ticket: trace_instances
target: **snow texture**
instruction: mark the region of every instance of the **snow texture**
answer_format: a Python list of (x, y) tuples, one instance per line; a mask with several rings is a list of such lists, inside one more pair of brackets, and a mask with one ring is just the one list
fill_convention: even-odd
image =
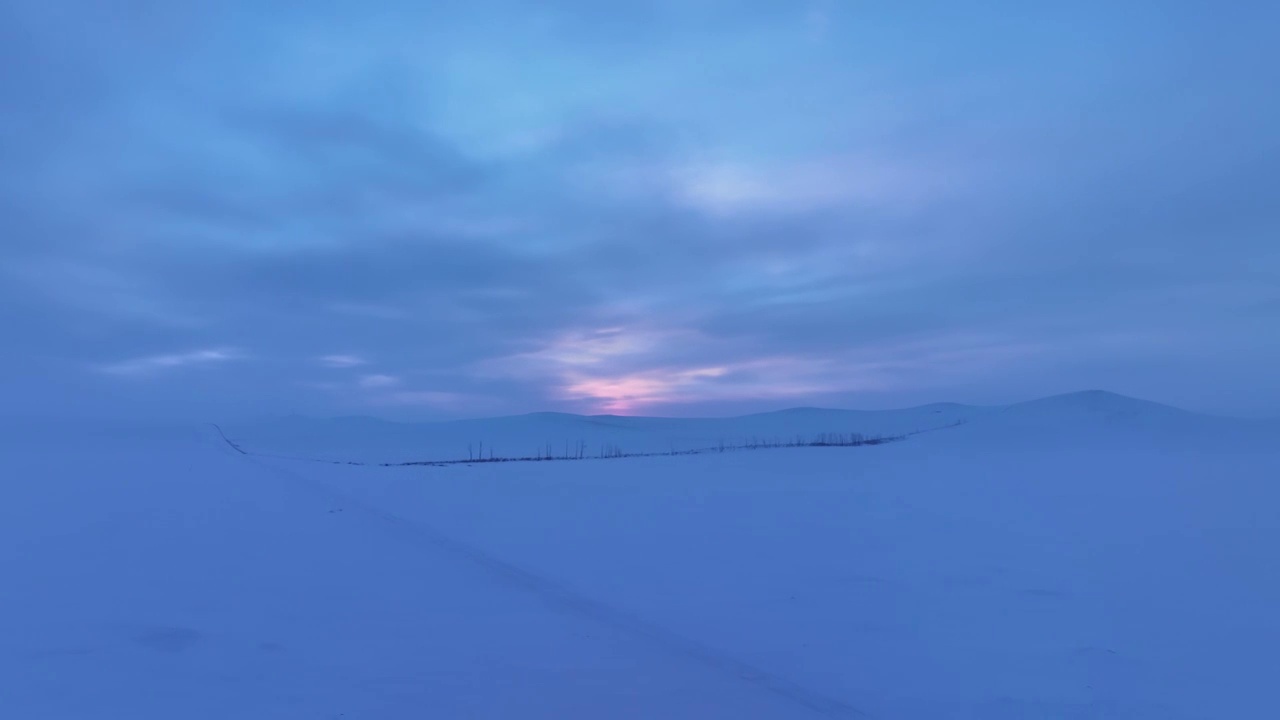
[[(1280, 717), (1272, 686), (1280, 671), (1280, 516), (1280, 429), (1273, 423), (1210, 418), (1104, 393), (1082, 393), (1002, 408), (936, 406), (886, 413), (799, 410), (730, 420), (666, 420), (542, 415), (430, 426), (398, 426), (365, 420), (259, 422), (226, 429), (244, 455), (208, 427), (171, 429), (9, 428), (0, 443), (6, 474), (0, 495), (0, 705), (14, 718), (840, 718), (1110, 718), (1175, 720)], [(483, 439), (487, 442), (613, 441), (640, 450), (740, 436), (832, 432), (898, 434), (941, 427), (881, 446), (750, 450), (669, 457), (395, 468), (315, 462), (306, 458), (384, 460)]]

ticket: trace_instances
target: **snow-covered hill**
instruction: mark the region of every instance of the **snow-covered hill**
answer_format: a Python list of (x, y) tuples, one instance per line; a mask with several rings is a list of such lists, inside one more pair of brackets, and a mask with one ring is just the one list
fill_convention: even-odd
[[(1120, 442), (1134, 434), (1170, 442), (1232, 442), (1245, 436), (1253, 441), (1276, 436), (1280, 423), (1205, 416), (1163, 405), (1101, 391), (1088, 391), (1050, 397), (1003, 407), (981, 407), (942, 403), (898, 410), (868, 411), (803, 408), (729, 418), (681, 418), (594, 416), (548, 413), (437, 423), (398, 423), (363, 417), (328, 419), (289, 418), (223, 425), (228, 436), (240, 446), (258, 453), (325, 460), (388, 463), (464, 459), (471, 457), (506, 456), (577, 455), (580, 444), (586, 456), (599, 456), (609, 448), (629, 453), (659, 453), (798, 440), (809, 441), (826, 434), (860, 434), (867, 437), (900, 437), (945, 430), (957, 441), (988, 435), (1001, 435), (1005, 442), (1051, 442), (1084, 434), (1095, 436), (1114, 434)], [(953, 432), (958, 425), (965, 425), (965, 432)]]
[[(847, 432), (894, 434), (969, 421), (884, 446), (800, 448), (571, 462), (415, 467), (339, 465), (237, 453), (208, 428), (16, 430), (0, 436), (6, 479), (0, 487), (0, 695), (6, 715), (24, 718), (671, 718), (1121, 718), (1140, 720), (1272, 717), (1277, 706), (1270, 688), (1280, 669), (1280, 555), (1280, 433), (1276, 425), (1205, 417), (1110, 394), (1082, 393), (994, 409), (933, 406), (889, 413), (801, 410), (731, 419), (677, 420), (544, 415), (410, 427), (358, 419), (230, 427), (247, 448), (382, 457), (482, 435), (514, 442), (552, 433), (630, 439), (636, 449), (744, 435)], [(442, 428), (441, 439), (422, 439), (423, 429)]]
[(759, 442), (786, 442), (798, 437), (807, 441), (825, 433), (860, 434), (867, 436), (897, 436), (946, 427), (981, 417), (992, 409), (952, 404), (938, 404), (900, 410), (860, 411), (805, 408), (730, 418), (678, 418), (595, 416), (548, 413), (437, 423), (398, 423), (360, 417), (322, 420), (295, 417), (266, 421), (224, 424), (225, 431), (237, 444), (260, 453), (345, 461), (388, 462), (465, 459), (470, 453), (511, 457), (537, 455), (550, 448), (554, 454), (572, 453), (581, 442), (589, 455), (599, 455), (606, 446), (631, 453), (680, 451)]

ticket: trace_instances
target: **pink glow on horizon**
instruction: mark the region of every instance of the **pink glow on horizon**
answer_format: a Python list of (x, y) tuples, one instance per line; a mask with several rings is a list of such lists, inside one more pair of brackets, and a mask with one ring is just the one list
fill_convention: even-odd
[(613, 414), (626, 414), (641, 407), (675, 401), (682, 390), (689, 390), (701, 380), (724, 376), (729, 371), (721, 366), (683, 370), (655, 370), (617, 377), (605, 377), (585, 378), (570, 382), (564, 389), (565, 395), (573, 399), (589, 399), (599, 402), (598, 409)]
[(688, 368), (660, 368), (616, 375), (593, 375), (569, 374), (562, 389), (562, 397), (571, 400), (592, 402), (597, 411), (613, 414), (630, 414), (650, 407), (712, 401), (807, 397), (843, 389), (878, 389), (879, 383), (872, 380), (851, 381), (847, 378), (834, 378), (835, 370), (827, 361), (787, 357), (766, 357), (724, 365)]
[(943, 338), (908, 338), (811, 355), (753, 355), (738, 348), (727, 347), (691, 328), (652, 326), (610, 326), (566, 332), (549, 338), (540, 349), (485, 361), (477, 369), (483, 376), (541, 381), (551, 388), (555, 399), (572, 403), (578, 411), (636, 415), (656, 407), (767, 400), (801, 403), (838, 393), (883, 392), (925, 372), (942, 373), (959, 377), (977, 374), (1041, 351), (1038, 346), (1014, 343), (1001, 336), (957, 334)]

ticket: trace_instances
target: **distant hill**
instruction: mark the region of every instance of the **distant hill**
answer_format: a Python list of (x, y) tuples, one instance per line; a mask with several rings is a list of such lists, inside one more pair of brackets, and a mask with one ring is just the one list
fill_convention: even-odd
[(728, 418), (669, 418), (602, 415), (592, 416), (544, 412), (513, 416), (443, 422), (401, 423), (362, 417), (315, 419), (296, 417), (224, 425), (228, 435), (247, 448), (259, 452), (320, 459), (389, 462), (461, 459), (480, 454), (517, 455), (575, 453), (580, 442), (591, 456), (610, 446), (629, 452), (653, 452), (680, 451), (757, 441), (787, 441), (798, 437), (807, 440), (825, 433), (858, 434), (870, 437), (906, 435), (950, 426), (983, 416), (994, 409), (951, 404), (938, 404), (898, 410), (867, 411), (802, 408)]
[[(870, 437), (911, 436), (947, 429), (953, 441), (967, 441), (982, 435), (995, 435), (1007, 442), (1061, 439), (1080, 432), (1098, 435), (1135, 433), (1160, 436), (1181, 443), (1197, 437), (1221, 442), (1239, 434), (1276, 433), (1278, 424), (1208, 416), (1104, 391), (1087, 391), (1044, 398), (1002, 407), (985, 407), (940, 403), (902, 409), (869, 411), (813, 408), (799, 408), (727, 418), (675, 418), (602, 415), (591, 416), (549, 412), (445, 422), (403, 423), (358, 416), (327, 419), (292, 417), (223, 426), (234, 441), (255, 452), (338, 461), (396, 462), (464, 459), (470, 457), (578, 454), (593, 456), (614, 448), (629, 453), (681, 451), (744, 443), (810, 440), (824, 434), (859, 434)], [(962, 424), (965, 432), (953, 432)]]

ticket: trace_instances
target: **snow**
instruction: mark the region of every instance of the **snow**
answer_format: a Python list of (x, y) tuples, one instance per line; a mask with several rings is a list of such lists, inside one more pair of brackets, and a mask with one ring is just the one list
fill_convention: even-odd
[[(357, 420), (246, 424), (227, 433), (258, 455), (238, 455), (207, 427), (0, 442), (10, 479), (0, 489), (0, 697), (9, 716), (28, 718), (560, 718), (567, 717), (704, 718), (1269, 718), (1280, 708), (1269, 688), (1280, 671), (1280, 607), (1279, 429), (1276, 424), (1211, 418), (1104, 393), (1084, 393), (1000, 408), (936, 406), (880, 414), (807, 410), (722, 420), (601, 419), (551, 415), (408, 427)], [(598, 442), (628, 436), (637, 449), (752, 434), (851, 432), (895, 434), (926, 428), (936, 414), (938, 429), (879, 446), (745, 450), (665, 457), (427, 467), (342, 466), (301, 459), (366, 445), (362, 459), (405, 457), (473, 435), (517, 440), (596, 429)], [(451, 430), (442, 441), (420, 436), (433, 426)]]
[(582, 442), (590, 455), (600, 455), (601, 446), (614, 446), (630, 454), (694, 450), (755, 441), (787, 441), (799, 436), (808, 441), (823, 433), (859, 433), (869, 436), (895, 436), (938, 429), (986, 415), (994, 409), (951, 404), (937, 404), (902, 410), (884, 411), (858, 411), (805, 408), (734, 418), (654, 418), (541, 413), (497, 418), (436, 423), (399, 423), (361, 417), (321, 421), (297, 417), (224, 425), (227, 435), (239, 444), (258, 453), (341, 461), (400, 462), (467, 459), (470, 452), (516, 457), (534, 456), (550, 447), (555, 455), (570, 453)]

